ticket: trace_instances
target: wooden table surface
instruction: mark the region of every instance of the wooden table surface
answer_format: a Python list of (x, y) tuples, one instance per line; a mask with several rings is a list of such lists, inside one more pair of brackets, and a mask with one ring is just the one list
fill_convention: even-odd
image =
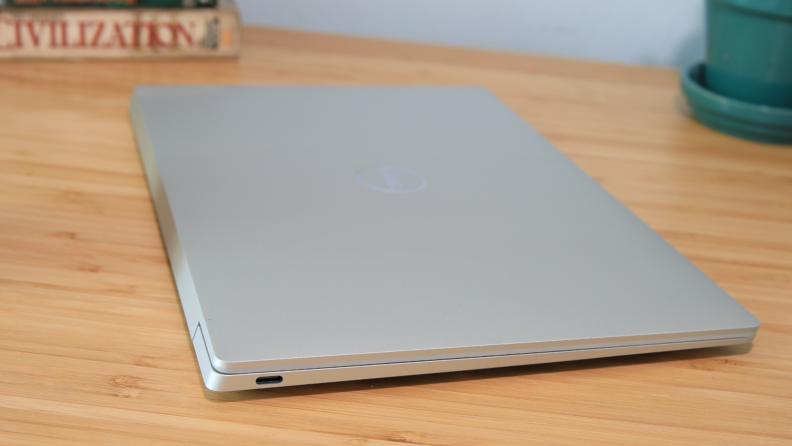
[[(679, 111), (677, 76), (674, 71), (302, 33), (248, 28), (241, 60), (128, 62), (17, 62), (0, 64), (0, 445), (216, 445), (307, 444), (381, 445), (401, 443), (430, 444), (666, 445), (677, 444), (791, 445), (792, 433), (792, 147), (754, 143), (722, 135), (691, 120)], [(134, 84), (474, 84), (488, 87), (752, 312), (764, 323), (752, 345), (468, 372), (216, 394), (204, 389), (169, 269), (127, 115), (127, 107)]]

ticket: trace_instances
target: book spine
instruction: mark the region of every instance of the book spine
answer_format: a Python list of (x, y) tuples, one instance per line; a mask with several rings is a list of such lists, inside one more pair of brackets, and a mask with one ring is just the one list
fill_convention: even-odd
[(240, 52), (241, 29), (238, 11), (230, 2), (231, 7), (184, 9), (113, 9), (13, 8), (0, 10), (0, 59), (64, 59), (87, 58), (169, 58), (192, 57), (236, 57)]
[[(110, 7), (115, 8), (138, 7), (174, 8), (209, 7), (216, 7), (217, 3), (216, 0), (5, 0), (6, 6), (23, 7)], [(0, 0), (0, 6), (3, 2)]]

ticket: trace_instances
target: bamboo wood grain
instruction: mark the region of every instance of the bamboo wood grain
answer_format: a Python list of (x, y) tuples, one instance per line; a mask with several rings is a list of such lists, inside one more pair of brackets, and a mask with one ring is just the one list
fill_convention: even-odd
[[(263, 29), (246, 28), (240, 61), (73, 62), (24, 62), (0, 64), (0, 445), (249, 445), (276, 444), (357, 445), (418, 444), (677, 445), (792, 445), (792, 147), (748, 142), (720, 134), (694, 122), (679, 111), (675, 71)], [(470, 372), (219, 394), (203, 389), (145, 183), (125, 107), (135, 84), (206, 84), (474, 84), (488, 87), (764, 322), (753, 345)]]

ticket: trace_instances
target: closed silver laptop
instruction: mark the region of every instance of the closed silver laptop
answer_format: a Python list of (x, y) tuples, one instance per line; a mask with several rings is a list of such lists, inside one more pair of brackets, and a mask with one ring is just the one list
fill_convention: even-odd
[(224, 391), (508, 366), (744, 343), (752, 340), (760, 322), (486, 89), (470, 87), (145, 86), (135, 89), (130, 111), (152, 197), (204, 381), (208, 389)]

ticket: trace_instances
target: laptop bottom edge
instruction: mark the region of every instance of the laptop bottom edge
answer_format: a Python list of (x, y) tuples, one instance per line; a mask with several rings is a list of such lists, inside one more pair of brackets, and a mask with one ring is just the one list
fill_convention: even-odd
[(355, 366), (321, 368), (262, 373), (223, 374), (217, 371), (212, 367), (203, 336), (200, 330), (194, 335), (193, 344), (203, 379), (207, 389), (215, 391), (233, 391), (370, 379), (505, 367), (579, 360), (607, 357), (732, 345), (750, 343), (754, 336), (736, 337), (722, 339), (685, 342), (672, 342), (647, 345), (566, 350), (549, 352), (438, 360)]

